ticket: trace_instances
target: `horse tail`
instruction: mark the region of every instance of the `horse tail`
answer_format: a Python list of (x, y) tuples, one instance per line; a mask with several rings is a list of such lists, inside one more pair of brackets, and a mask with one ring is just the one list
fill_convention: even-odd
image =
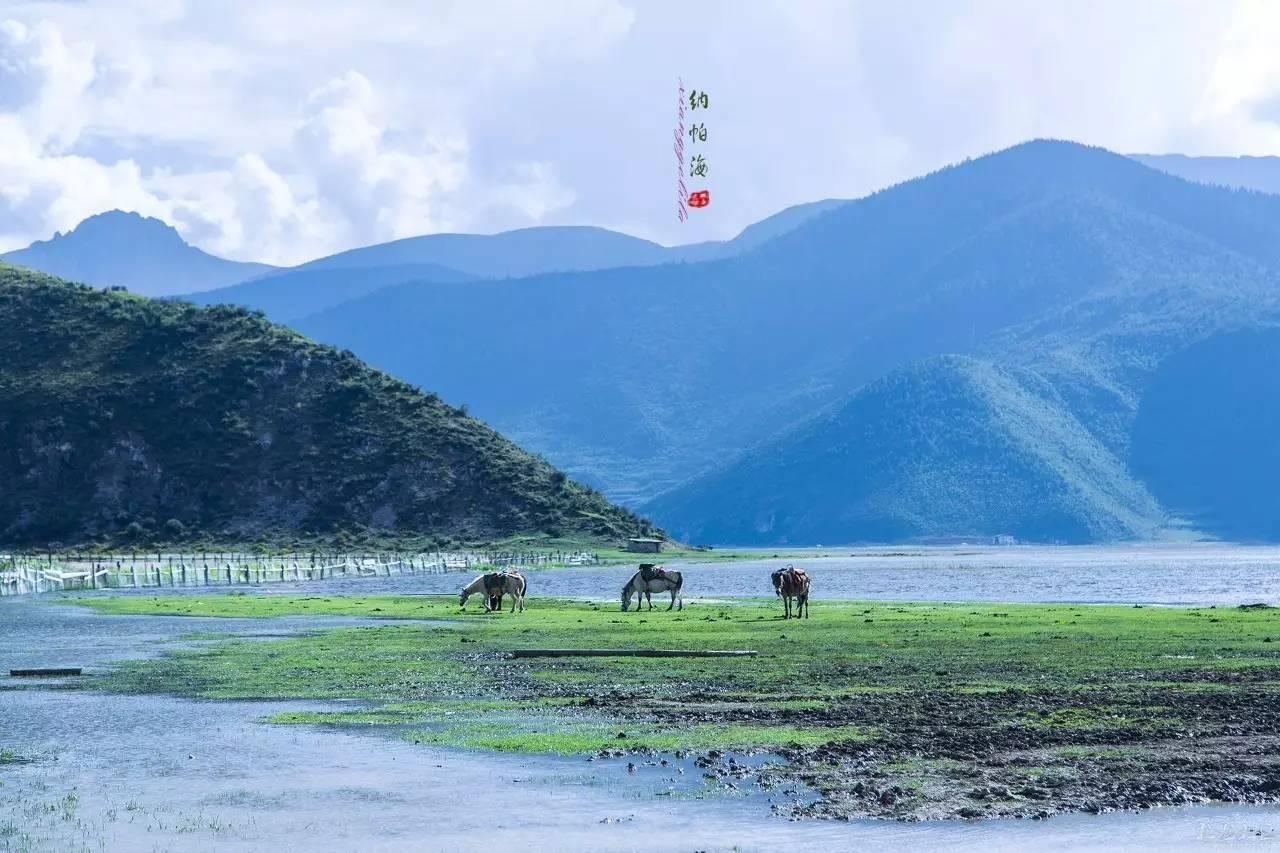
[(683, 581), (683, 573), (676, 572), (677, 578), (675, 588), (678, 593), (682, 589)]

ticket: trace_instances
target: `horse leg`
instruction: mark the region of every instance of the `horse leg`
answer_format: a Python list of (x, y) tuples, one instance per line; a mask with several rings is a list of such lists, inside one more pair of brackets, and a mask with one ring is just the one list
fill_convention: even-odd
[(671, 602), (666, 611), (670, 611), (674, 608), (676, 600), (676, 590), (673, 588), (670, 592)]

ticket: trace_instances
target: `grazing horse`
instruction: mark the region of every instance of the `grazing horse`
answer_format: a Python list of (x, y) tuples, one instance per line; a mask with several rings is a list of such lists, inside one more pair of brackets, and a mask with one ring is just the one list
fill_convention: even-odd
[(796, 618), (808, 618), (809, 608), (809, 597), (811, 584), (808, 575), (802, 570), (789, 565), (786, 569), (780, 570), (772, 573), (771, 578), (776, 595), (784, 600), (784, 620), (792, 617), (792, 598), (796, 601), (795, 612)]
[(470, 595), (481, 594), (485, 597), (485, 611), (490, 612), (501, 609), (501, 602), (504, 595), (512, 595), (512, 613), (516, 612), (517, 605), (522, 613), (525, 609), (525, 595), (527, 584), (523, 576), (516, 570), (482, 574), (461, 590), (460, 597), (460, 606), (464, 608)]
[(681, 591), (683, 582), (682, 573), (675, 571), (666, 571), (661, 568), (646, 565), (631, 578), (623, 588), (621, 594), (622, 608), (624, 612), (629, 610), (632, 597), (636, 596), (638, 613), (644, 600), (648, 600), (649, 610), (653, 609), (651, 594), (655, 592), (669, 592), (671, 596), (671, 603), (667, 609), (669, 611), (678, 604), (681, 611), (684, 604)]

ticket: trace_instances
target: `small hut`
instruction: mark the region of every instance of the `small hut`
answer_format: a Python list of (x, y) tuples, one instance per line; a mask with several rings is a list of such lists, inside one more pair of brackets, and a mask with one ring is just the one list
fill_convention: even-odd
[(627, 542), (627, 549), (629, 552), (644, 553), (660, 553), (664, 544), (663, 540), (654, 538), (630, 538)]

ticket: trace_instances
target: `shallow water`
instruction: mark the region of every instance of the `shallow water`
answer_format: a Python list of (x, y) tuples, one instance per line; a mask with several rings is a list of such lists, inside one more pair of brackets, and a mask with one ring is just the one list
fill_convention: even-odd
[[(1280, 844), (1280, 809), (1236, 806), (1168, 809), (1136, 814), (1058, 816), (1046, 822), (1010, 821), (920, 823), (788, 821), (770, 815), (770, 797), (791, 801), (779, 791), (734, 796), (704, 788), (696, 771), (644, 766), (629, 774), (627, 761), (504, 755), (420, 746), (365, 733), (259, 724), (261, 718), (282, 709), (335, 706), (318, 703), (203, 702), (151, 696), (116, 696), (0, 678), (0, 747), (33, 761), (0, 766), (0, 849), (138, 851), (181, 850), (276, 851), (488, 850), (509, 847), (532, 851), (849, 849), (868, 845), (890, 849), (1019, 850), (1095, 850), (1270, 849)], [(113, 617), (27, 599), (0, 600), (0, 668), (39, 664), (102, 667), (115, 660), (153, 654), (192, 631), (245, 635), (284, 634), (309, 627), (361, 623), (350, 619), (195, 620), (179, 617)]]
[[(1069, 547), (862, 548), (820, 551), (793, 560), (773, 560), (763, 551), (759, 560), (727, 563), (701, 563), (679, 560), (663, 561), (667, 567), (685, 572), (685, 598), (728, 596), (772, 596), (768, 573), (789, 562), (802, 566), (812, 575), (815, 601), (822, 598), (1203, 604), (1235, 604), (1261, 602), (1280, 604), (1280, 547), (1248, 547), (1215, 545), (1143, 546)], [(253, 588), (256, 592), (289, 594), (301, 590), (352, 593), (456, 593), (472, 574), (444, 574), (336, 579), (320, 582), (262, 584)], [(635, 566), (528, 569), (529, 595), (615, 598)]]
[(1042, 822), (1008, 821), (979, 823), (795, 822), (773, 818), (759, 799), (669, 797), (661, 777), (634, 778), (620, 762), (588, 763), (580, 759), (505, 756), (432, 749), (370, 736), (252, 723), (260, 714), (298, 705), (237, 703), (23, 691), (0, 700), (6, 720), (19, 720), (32, 734), (19, 740), (24, 753), (41, 756), (36, 763), (0, 771), (0, 826), (15, 825), (36, 850), (154, 851), (158, 850), (315, 851), (467, 850), (515, 849), (569, 851), (680, 850), (839, 850), (872, 845), (895, 849), (1014, 850), (1152, 850), (1266, 848), (1280, 843), (1280, 810), (1238, 807), (1172, 809), (1132, 815), (1066, 816)]

